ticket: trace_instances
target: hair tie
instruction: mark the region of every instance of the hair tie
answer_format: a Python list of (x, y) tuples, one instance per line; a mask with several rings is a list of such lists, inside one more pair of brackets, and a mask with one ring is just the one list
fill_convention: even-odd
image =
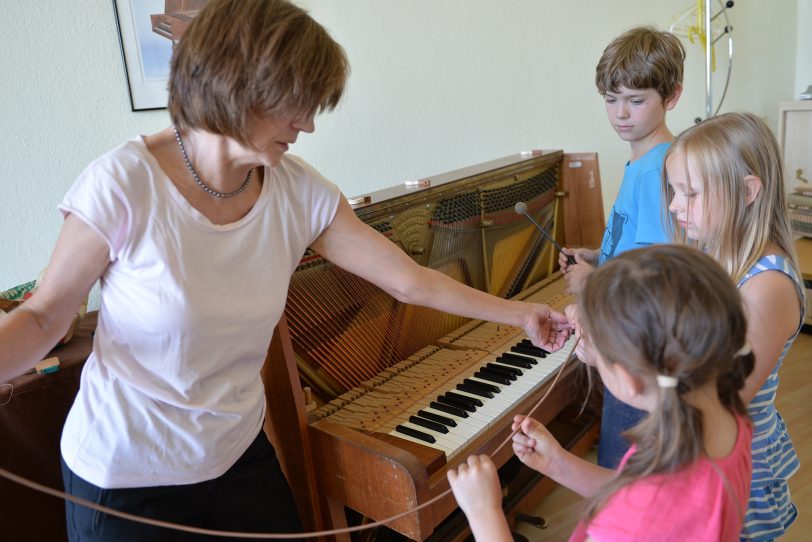
[(749, 342), (745, 342), (745, 344), (735, 353), (736, 357), (744, 356), (749, 354), (752, 352), (752, 348)]
[(664, 388), (676, 388), (678, 384), (678, 378), (673, 376), (661, 375), (657, 375), (657, 382), (659, 387)]

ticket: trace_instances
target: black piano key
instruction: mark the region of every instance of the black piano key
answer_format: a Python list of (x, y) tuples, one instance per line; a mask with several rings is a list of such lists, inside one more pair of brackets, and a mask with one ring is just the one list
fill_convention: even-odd
[(483, 406), (483, 403), (478, 399), (456, 393), (452, 391), (446, 391), (445, 396), (458, 400), (470, 403), (474, 406), (479, 407)]
[(430, 408), (437, 410), (463, 418), (468, 418), (468, 413), (464, 410), (448, 404), (435, 401), (429, 403)]
[(496, 386), (481, 382), (475, 381), (467, 378), (462, 381), (465, 383), (493, 393), (500, 393), (501, 389)]
[(491, 367), (487, 365), (480, 367), (480, 370), (487, 373), (489, 372), (501, 377), (506, 378), (511, 381), (516, 381), (518, 376), (515, 369), (492, 364), (488, 364), (493, 366)]
[(494, 363), (489, 362), (485, 366), (490, 369), (498, 372), (502, 372), (506, 374), (512, 374), (517, 377), (521, 377), (524, 373), (520, 369), (513, 367), (508, 367)]
[(397, 425), (395, 430), (401, 433), (424, 441), (430, 443), (435, 443), (436, 439), (431, 435), (422, 432), (402, 425)]
[(538, 363), (537, 360), (528, 357), (510, 353), (511, 352), (505, 352), (500, 356), (504, 359), (509, 359), (515, 361), (519, 361), (533, 365), (535, 365)]
[(546, 353), (542, 350), (535, 347), (528, 347), (520, 344), (514, 346), (510, 348), (511, 352), (514, 352), (518, 354), (523, 354), (542, 358), (546, 357)]
[(476, 377), (505, 385), (510, 385), (512, 381), (516, 381), (516, 376), (512, 374), (508, 374), (483, 367), (473, 375)]
[(419, 425), (438, 432), (443, 433), (448, 433), (447, 427), (442, 424), (426, 419), (416, 416), (412, 415), (409, 419), (410, 422), (416, 425)]
[(448, 405), (460, 409), (470, 412), (476, 412), (476, 407), (472, 403), (443, 395), (437, 397), (437, 401)]
[(456, 427), (457, 425), (456, 421), (450, 418), (433, 413), (422, 410), (419, 410), (417, 413), (420, 417), (431, 420), (449, 427)]
[(463, 383), (455, 385), (457, 389), (485, 398), (490, 399), (494, 397), (493, 393), (489, 391), (476, 387)]
[[(496, 362), (497, 361), (504, 364), (522, 368), (527, 369), (532, 369), (532, 364), (528, 358), (523, 358), (529, 361), (527, 361), (512, 359), (505, 354), (504, 354), (496, 358)], [(521, 356), (512, 356), (514, 359)]]
[(520, 344), (524, 345), (525, 346), (537, 349), (540, 353), (546, 355), (550, 354), (550, 352), (542, 348), (536, 346), (532, 344), (532, 342), (528, 339), (523, 339)]

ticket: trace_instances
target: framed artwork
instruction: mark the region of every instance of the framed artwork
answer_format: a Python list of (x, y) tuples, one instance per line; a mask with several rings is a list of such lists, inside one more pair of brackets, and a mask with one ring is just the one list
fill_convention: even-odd
[(112, 0), (113, 4), (132, 108), (132, 111), (161, 109), (167, 106), (167, 86), (173, 45), (177, 41), (207, 0)]

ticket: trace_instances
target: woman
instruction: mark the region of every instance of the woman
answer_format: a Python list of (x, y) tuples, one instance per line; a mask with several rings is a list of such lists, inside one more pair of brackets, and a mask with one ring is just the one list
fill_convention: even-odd
[[(97, 159), (81, 174), (59, 207), (66, 218), (46, 275), (33, 298), (0, 322), (0, 382), (25, 372), (60, 339), (76, 308), (96, 281), (101, 279), (101, 300), (94, 349), (83, 370), (81, 388), (65, 424), (61, 446), (66, 491), (120, 510), (179, 523), (224, 530), (290, 532), (301, 529), (290, 491), (263, 430), (264, 394), (259, 374), (271, 334), (283, 310), (290, 276), (308, 245), (334, 263), (378, 285), (401, 301), (523, 327), (535, 344), (559, 349), (568, 335), (566, 318), (545, 306), (504, 300), (473, 290), (431, 269), (420, 267), (385, 238), (359, 221), (337, 188), (301, 159), (285, 154), (301, 132), (314, 132), (314, 115), (339, 103), (349, 69), (343, 49), (301, 9), (283, 0), (211, 0), (196, 18), (174, 50), (169, 85), (169, 111), (174, 125), (151, 136), (138, 137)], [(71, 540), (181, 540), (188, 535), (121, 520), (68, 503), (67, 516)]]

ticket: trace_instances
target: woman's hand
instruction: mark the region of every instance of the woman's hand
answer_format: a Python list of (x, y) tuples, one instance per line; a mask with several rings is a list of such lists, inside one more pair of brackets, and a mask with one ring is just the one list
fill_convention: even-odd
[(554, 467), (554, 463), (559, 459), (564, 449), (543, 424), (529, 417), (520, 415), (513, 418), (512, 431), (520, 430), (513, 437), (513, 448), (514, 452), (521, 462), (539, 472), (549, 476)]
[(569, 321), (565, 315), (553, 310), (548, 305), (528, 303), (528, 312), (523, 329), (533, 344), (548, 351), (553, 352), (562, 348), (571, 333), (572, 328)]

